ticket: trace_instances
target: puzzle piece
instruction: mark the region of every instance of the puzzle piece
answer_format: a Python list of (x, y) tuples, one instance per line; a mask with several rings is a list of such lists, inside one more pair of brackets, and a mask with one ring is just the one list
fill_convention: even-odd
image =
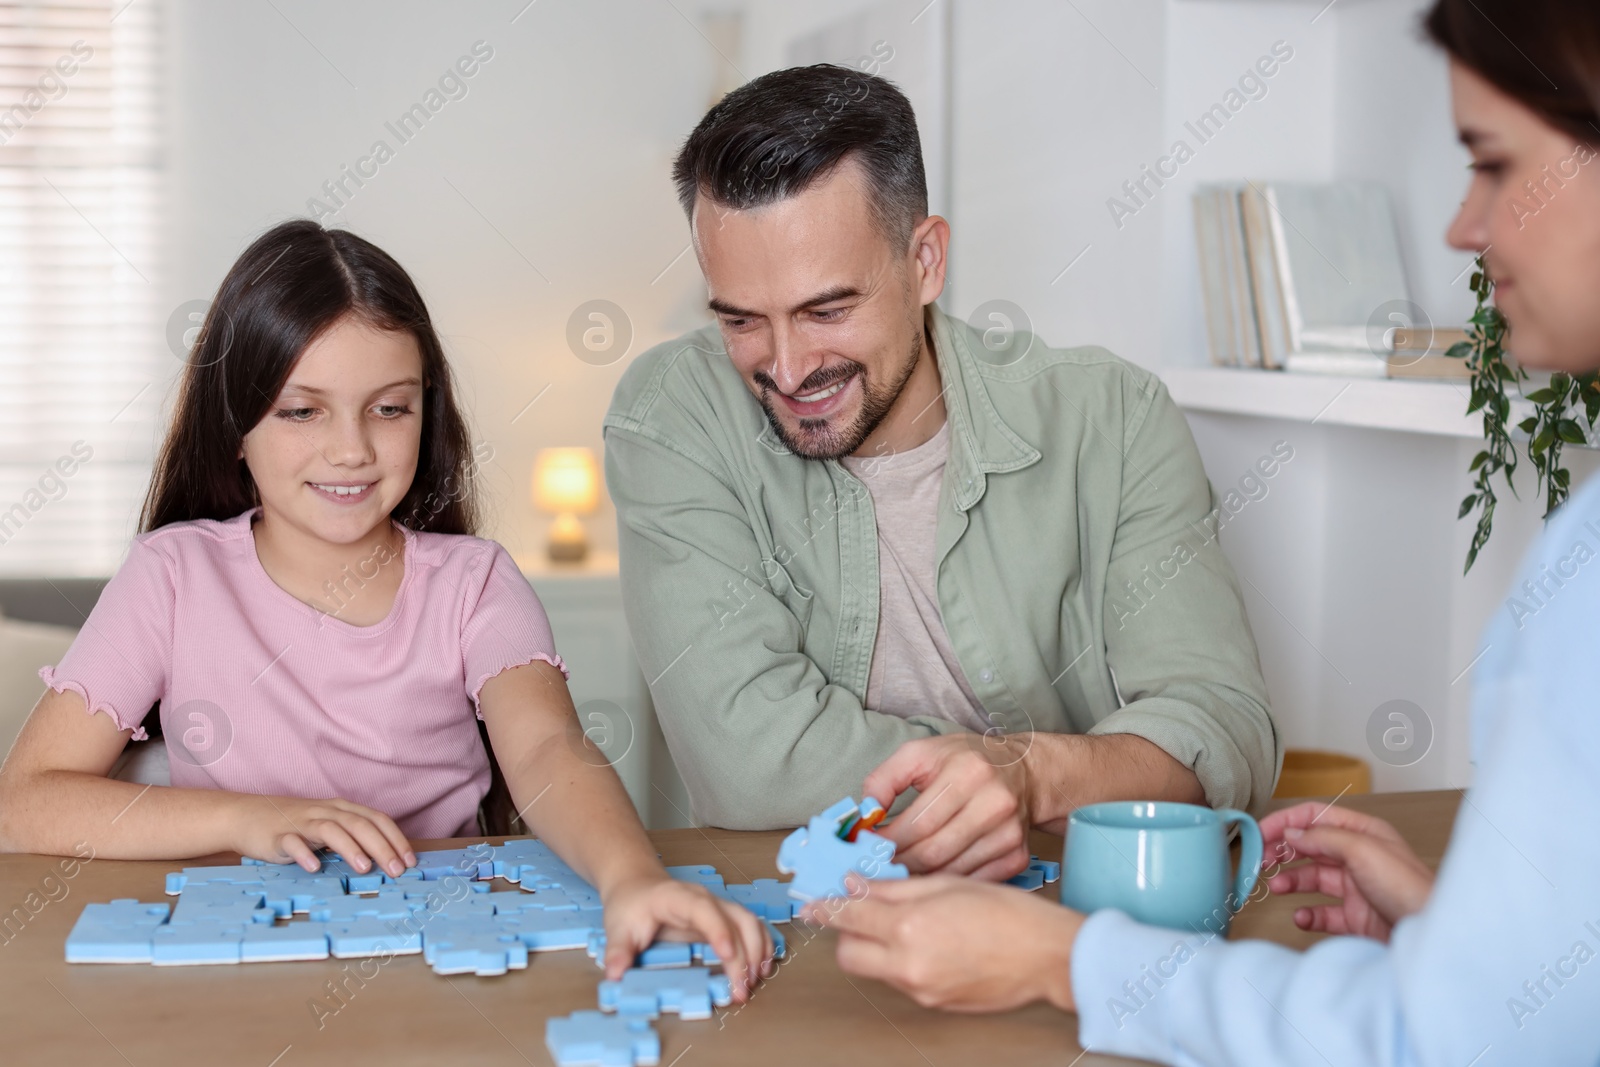
[(707, 865), (666, 866), (667, 874), (674, 879), (702, 885), (714, 889), (724, 888), (724, 878), (714, 867)]
[(242, 958), (243, 925), (214, 922), (167, 923), (153, 929), (151, 935), (151, 962), (157, 966), (217, 964), (238, 964)]
[(177, 895), (190, 886), (210, 884), (229, 884), (238, 885), (262, 883), (262, 868), (258, 865), (242, 865), (187, 867), (181, 871), (167, 874), (165, 881), (165, 892), (169, 895)]
[(872, 797), (867, 797), (862, 801), (858, 816), (848, 819), (838, 835), (847, 842), (855, 842), (860, 832), (874, 828), (888, 815), (886, 809)]
[[(690, 966), (694, 958), (693, 946), (687, 942), (657, 941), (638, 954), (633, 964), (638, 969), (652, 969)], [(607, 939), (604, 931), (596, 930), (589, 935), (587, 953), (603, 969)]]
[(65, 941), (65, 960), (69, 963), (149, 963), (152, 959), (151, 937), (154, 930), (168, 921), (169, 904), (146, 904), (127, 898), (105, 903), (87, 904)]
[(422, 930), (411, 925), (415, 920), (393, 920), (379, 919), (373, 916), (359, 916), (346, 922), (325, 924), (330, 954), (336, 958), (417, 954), (423, 951)]
[(537, 909), (542, 910), (582, 910), (599, 908), (601, 904), (599, 894), (593, 890), (571, 889), (552, 884), (530, 887), (524, 882), (521, 895), (522, 901), (518, 906), (507, 905), (507, 910)]
[(506, 917), (516, 931), (517, 935), (531, 951), (543, 951), (585, 948), (592, 933), (603, 930), (603, 913), (598, 910), (529, 910), (509, 913)]
[(479, 880), (493, 877), (496, 873), (491, 851), (483, 846), (473, 846), (469, 848), (426, 851), (417, 853), (416, 867), (424, 880), (438, 880), (452, 876), (470, 880)]
[(302, 878), (285, 878), (265, 877), (262, 884), (265, 892), (264, 904), (280, 918), (287, 918), (294, 913), (305, 913), (317, 902), (340, 896), (344, 891), (342, 882), (338, 877), (319, 875)]
[(563, 1018), (549, 1018), (546, 1025), (546, 1044), (558, 1067), (650, 1067), (660, 1062), (660, 1037), (646, 1019), (632, 1016), (609, 1016), (596, 1011), (579, 1011)]
[(727, 886), (722, 894), (724, 898), (741, 904), (761, 918), (771, 922), (789, 922), (804, 907), (804, 902), (793, 897), (791, 884), (772, 879), (758, 879), (748, 885), (736, 884)]
[(349, 894), (378, 892), (385, 884), (391, 884), (394, 880), (380, 869), (376, 868), (364, 874), (352, 872), (346, 876), (346, 886)]
[(731, 985), (726, 975), (712, 975), (705, 966), (663, 970), (629, 969), (621, 981), (602, 981), (598, 988), (599, 1007), (602, 1011), (641, 1015), (654, 1019), (664, 1012), (675, 1012), (683, 1020), (711, 1019), (712, 1006), (727, 1006), (731, 1001)]
[(502, 920), (474, 918), (462, 920), (439, 920), (423, 929), (424, 958), (438, 974), (472, 973), (482, 977), (504, 974), (509, 969), (522, 969), (528, 966), (528, 947), (519, 937), (513, 924)]
[(553, 868), (566, 866), (544, 842), (531, 839), (514, 839), (493, 848), (490, 863), (492, 875), (514, 881), (521, 881), (520, 869), (527, 868), (536, 871), (541, 868)]
[(308, 921), (291, 923), (281, 926), (254, 923), (244, 927), (240, 944), (240, 963), (327, 959), (331, 952), (326, 924)]
[(846, 797), (790, 834), (780, 846), (776, 864), (780, 872), (795, 875), (787, 887), (788, 894), (800, 901), (846, 896), (845, 876), (852, 871), (867, 879), (903, 879), (909, 875), (905, 866), (892, 863), (895, 847), (892, 841), (866, 830), (861, 830), (854, 841), (841, 840), (838, 833), (855, 809), (854, 799)]
[(365, 896), (342, 895), (311, 902), (306, 909), (309, 919), (322, 922), (346, 923), (362, 915), (391, 920), (404, 919), (423, 904), (396, 887), (388, 887), (374, 894)]
[(1054, 882), (1059, 879), (1060, 865), (1057, 863), (1039, 860), (1038, 856), (1032, 856), (1028, 869), (1007, 880), (1007, 884), (1029, 891), (1036, 891), (1048, 882)]
[(839, 837), (851, 820), (859, 817), (859, 806), (853, 797), (845, 797), (812, 818), (826, 823), (830, 833)]
[(426, 883), (404, 888), (403, 895), (412, 911), (429, 919), (444, 916), (459, 918), (474, 916), (487, 918), (494, 916), (499, 908), (494, 897), (503, 897), (518, 900), (518, 896), (510, 893), (479, 893), (469, 892), (454, 896), (442, 892)]
[(265, 890), (259, 885), (241, 885), (222, 883), (209, 883), (190, 887), (179, 899), (171, 914), (171, 922), (220, 922), (239, 925), (272, 922), (277, 916), (276, 912), (264, 906)]
[[(695, 942), (692, 947), (694, 962), (715, 965), (722, 962), (709, 943)], [(786, 938), (769, 920), (761, 919), (772, 941), (774, 949), (774, 960), (786, 957)]]

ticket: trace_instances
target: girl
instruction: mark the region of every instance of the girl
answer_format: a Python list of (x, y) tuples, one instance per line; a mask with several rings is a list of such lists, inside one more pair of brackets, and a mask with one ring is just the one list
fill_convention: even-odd
[[(1261, 821), (1270, 856), (1281, 843), (1312, 862), (1272, 874), (1272, 893), (1326, 893), (1294, 913), (1298, 927), (1335, 934), (1302, 953), (1261, 941), (1198, 943), (1180, 932), (1143, 926), (1112, 909), (1086, 916), (1003, 888), (938, 877), (882, 884), (837, 915), (839, 964), (848, 971), (887, 979), (925, 1003), (963, 1010), (999, 1010), (1039, 998), (1078, 1012), (1080, 1044), (1097, 1052), (1181, 1064), (1276, 1064), (1591, 1065), (1600, 1057), (1600, 861), (1592, 841), (1600, 813), (1600, 727), (1593, 662), (1600, 621), (1600, 565), (1589, 563), (1600, 522), (1600, 480), (1591, 479), (1553, 515), (1513, 586), (1542, 582), (1546, 597), (1535, 618), (1495, 615), (1475, 669), (1471, 744), (1477, 768), (1436, 877), (1388, 823), (1340, 807), (1311, 802), (1276, 812)], [(1600, 7), (1592, 0), (1438, 0), (1424, 23), (1448, 55), (1456, 124), (1475, 171), (1447, 240), (1459, 250), (1481, 253), (1517, 359), (1526, 367), (1573, 374), (1600, 371)]]
[[(176, 860), (224, 851), (317, 869), (316, 848), (333, 847), (362, 872), (375, 864), (394, 876), (417, 860), (407, 839), (477, 834), (477, 816), (497, 768), (526, 824), (600, 891), (605, 907), (608, 974), (615, 979), (656, 936), (710, 941), (742, 1000), (772, 948), (752, 913), (666, 875), (614, 771), (584, 759), (582, 735), (543, 608), (501, 545), (477, 538), (469, 438), (440, 343), (414, 282), (390, 256), (358, 236), (298, 220), (273, 228), (246, 251), (223, 280), (187, 367), (133, 547), (59, 666), (40, 670), (48, 686), (0, 772), (0, 849), (63, 855), (87, 841), (99, 857)], [(157, 701), (171, 769), (171, 787), (143, 787), (106, 777)], [(486, 829), (508, 832), (503, 809)]]

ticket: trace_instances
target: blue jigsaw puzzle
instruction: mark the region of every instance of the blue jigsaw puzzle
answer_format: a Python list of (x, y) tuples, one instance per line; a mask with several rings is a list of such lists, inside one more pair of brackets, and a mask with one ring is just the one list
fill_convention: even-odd
[(904, 879), (909, 875), (906, 867), (893, 863), (895, 843), (868, 830), (860, 830), (854, 842), (844, 841), (837, 835), (859, 811), (854, 798), (846, 797), (810, 820), (807, 826), (796, 829), (781, 843), (776, 864), (780, 872), (794, 876), (786, 888), (789, 895), (801, 902), (848, 895), (844, 877), (852, 871), (866, 879)]
[(1007, 880), (1007, 884), (1029, 891), (1036, 891), (1045, 884), (1059, 881), (1060, 863), (1040, 860), (1037, 856), (1031, 856), (1028, 869)]
[(151, 935), (154, 929), (168, 921), (169, 904), (148, 904), (125, 898), (106, 903), (89, 903), (66, 939), (66, 963), (152, 963)]
[(620, 981), (602, 981), (597, 992), (601, 1011), (644, 1016), (653, 1019), (666, 1012), (676, 1013), (683, 1020), (710, 1019), (713, 1006), (723, 1007), (731, 1003), (731, 985), (726, 975), (712, 975), (705, 966), (659, 970), (629, 969)]
[[(711, 946), (704, 942), (696, 942), (691, 946), (694, 962), (715, 965), (722, 962)], [(774, 948), (773, 959), (783, 959), (786, 955), (786, 938), (769, 920), (761, 919), (771, 939)]]
[[(530, 952), (586, 947), (603, 961), (604, 919), (598, 891), (540, 842), (516, 839), (505, 844), (419, 853), (418, 864), (396, 878), (379, 871), (358, 872), (335, 853), (323, 852), (315, 873), (294, 865), (245, 861), (233, 866), (192, 866), (166, 876), (166, 893), (179, 897), (174, 906), (126, 900), (86, 905), (65, 942), (66, 960), (75, 963), (142, 963), (166, 966), (336, 959), (419, 953), (438, 974), (500, 975), (528, 966)], [(707, 968), (720, 962), (707, 944), (660, 942), (646, 949), (620, 983), (601, 983), (597, 996), (603, 1010), (550, 1020), (546, 1039), (559, 1064), (655, 1064), (661, 1041), (647, 1020), (667, 1011), (689, 1020), (709, 1018), (715, 1008), (731, 1003), (730, 979)], [(770, 921), (787, 921), (798, 907), (785, 884), (769, 879), (729, 887), (709, 864), (670, 868), (671, 877), (703, 886), (724, 899), (738, 901), (762, 918), (781, 957), (786, 943)], [(518, 883), (520, 892), (490, 892), (495, 877)]]
[(659, 1063), (661, 1051), (659, 1036), (647, 1020), (636, 1016), (618, 1015), (609, 1016), (597, 1011), (579, 1011), (563, 1018), (549, 1018), (546, 1025), (546, 1044), (558, 1067), (648, 1067)]
[(714, 889), (724, 888), (724, 878), (714, 867), (707, 865), (666, 866), (668, 875), (677, 880), (695, 883)]
[(300, 922), (282, 926), (254, 924), (244, 927), (240, 945), (240, 962), (245, 963), (328, 959), (330, 954), (329, 937), (325, 924), (314, 922)]
[(244, 930), (242, 925), (211, 922), (183, 923), (170, 922), (154, 928), (151, 932), (152, 963), (156, 966), (214, 964), (236, 964), (242, 962), (242, 945)]
[[(690, 942), (656, 941), (636, 956), (633, 966), (642, 969), (652, 969), (690, 966), (694, 960), (694, 949)], [(602, 929), (590, 933), (587, 946), (587, 954), (603, 969), (607, 939)]]
[(769, 922), (789, 922), (804, 906), (803, 900), (796, 899), (791, 893), (791, 884), (772, 879), (757, 879), (753, 883), (728, 885), (718, 895), (742, 905)]
[(528, 966), (528, 947), (520, 938), (514, 924), (504, 921), (474, 919), (431, 923), (423, 932), (424, 955), (437, 974), (471, 973), (480, 976), (504, 975), (510, 969), (522, 969)]
[(325, 924), (331, 955), (336, 958), (351, 958), (373, 956), (383, 956), (421, 953), (423, 949), (421, 932), (411, 920), (389, 920), (368, 916), (359, 916), (347, 921)]
[(544, 951), (586, 948), (590, 935), (597, 931), (603, 931), (603, 913), (598, 910), (570, 910), (548, 911), (539, 910), (514, 913), (518, 935), (531, 951)]

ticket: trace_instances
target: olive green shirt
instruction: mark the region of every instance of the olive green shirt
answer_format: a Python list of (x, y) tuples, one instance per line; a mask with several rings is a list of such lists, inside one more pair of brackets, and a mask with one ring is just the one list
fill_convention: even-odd
[[(1273, 790), (1282, 755), (1239, 586), (1216, 540), (1216, 504), (1187, 424), (1158, 378), (1096, 346), (1057, 350), (1019, 334), (1008, 366), (994, 363), (974, 329), (930, 307), (927, 314), (952, 432), (936, 522), (937, 589), (942, 618), (963, 672), (996, 730), (1139, 735), (1194, 770), (1213, 806), (1259, 807)], [(732, 829), (798, 826), (843, 795), (858, 795), (865, 776), (906, 741), (964, 729), (943, 717), (897, 717), (863, 707), (879, 613), (878, 539), (870, 493), (840, 462), (799, 458), (778, 441), (712, 325), (642, 353), (624, 373), (604, 423), (607, 482), (617, 509), (623, 598), (633, 639), (665, 735), (700, 820)]]

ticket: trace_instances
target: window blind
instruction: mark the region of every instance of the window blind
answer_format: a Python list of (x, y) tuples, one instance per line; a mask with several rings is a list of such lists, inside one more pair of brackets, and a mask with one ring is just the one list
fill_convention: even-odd
[(150, 473), (162, 400), (180, 363), (165, 340), (167, 324), (158, 304), (158, 236), (162, 140), (158, 0), (0, 3), (0, 576), (91, 576), (112, 574), (125, 554)]

